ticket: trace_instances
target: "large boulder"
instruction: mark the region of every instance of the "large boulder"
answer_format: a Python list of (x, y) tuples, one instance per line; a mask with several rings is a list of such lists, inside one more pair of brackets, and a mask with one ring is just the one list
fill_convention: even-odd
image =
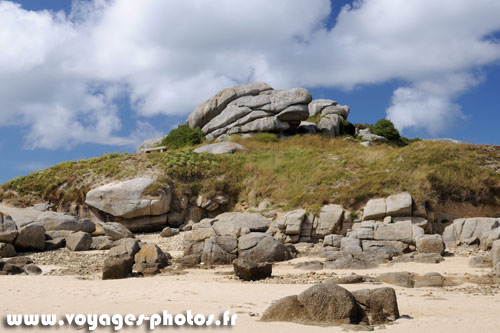
[(134, 236), (132, 232), (123, 225), (119, 223), (113, 222), (108, 222), (104, 223), (99, 223), (100, 226), (104, 232), (105, 236), (106, 236), (115, 241), (124, 238), (134, 238)]
[(288, 212), (279, 218), (277, 220), (277, 224), (279, 229), (284, 231), (287, 235), (300, 235), (301, 230), (302, 226), (306, 213), (305, 209), (301, 209), (297, 210)]
[(412, 207), (413, 201), (410, 193), (406, 192), (393, 195), (386, 198), (386, 215), (391, 217), (404, 216), (412, 216)]
[(160, 196), (144, 196), (143, 194), (147, 188), (154, 184), (155, 180), (151, 178), (143, 177), (119, 182), (115, 182), (100, 186), (89, 191), (86, 196), (86, 204), (98, 210), (113, 216), (127, 219), (145, 216), (158, 215), (163, 215), (169, 212), (172, 194), (168, 186)]
[(146, 275), (155, 274), (168, 265), (168, 258), (166, 254), (155, 244), (149, 243), (141, 245), (140, 249), (135, 255), (134, 261), (133, 270)]
[(336, 114), (328, 114), (330, 115), (322, 116), (317, 126), (320, 133), (326, 135), (334, 137), (340, 135), (340, 131), (341, 117)]
[(139, 245), (139, 241), (135, 239), (122, 239), (120, 245), (114, 247), (109, 250), (105, 259), (104, 264), (102, 279), (104, 280), (113, 279), (119, 279), (128, 277), (132, 274), (132, 270), (134, 263), (134, 257), (136, 253), (140, 250)]
[(264, 233), (252, 232), (242, 236), (238, 240), (238, 250), (239, 258), (247, 259), (251, 261), (260, 262), (275, 262), (288, 260), (293, 258), (293, 255), (288, 247), (277, 241), (271, 236)]
[(245, 147), (239, 144), (232, 142), (218, 142), (220, 143), (215, 143), (207, 145), (202, 146), (194, 150), (195, 153), (202, 153), (217, 154), (215, 155), (222, 154), (231, 154), (239, 150), (247, 150)]
[(237, 241), (236, 236), (214, 236), (209, 239), (205, 239), (200, 261), (207, 265), (214, 265), (218, 264), (222, 265), (227, 264), (231, 264), (236, 257)]
[(236, 276), (245, 281), (251, 281), (264, 279), (271, 276), (272, 272), (272, 263), (258, 263), (244, 259), (239, 258), (233, 261), (234, 272)]
[(327, 235), (340, 232), (342, 230), (345, 211), (341, 206), (337, 205), (326, 205), (321, 208), (318, 219), (318, 224), (316, 230), (316, 235), (321, 238)]
[(92, 245), (93, 241), (91, 235), (85, 232), (80, 231), (69, 235), (66, 239), (66, 246), (69, 250), (74, 251), (86, 251), (90, 249)]
[(54, 231), (61, 230), (76, 231), (74, 232), (80, 231), (88, 233), (93, 233), (96, 229), (95, 224), (89, 219), (79, 219), (75, 216), (63, 213), (54, 212), (50, 211), (47, 211), (42, 213), (37, 217), (36, 222), (40, 224), (44, 227), (46, 231)]
[(303, 324), (327, 326), (359, 323), (360, 319), (360, 314), (358, 306), (352, 294), (345, 289), (335, 284), (319, 284), (311, 287), (296, 296), (288, 296), (277, 301), (267, 308), (262, 317), (262, 321), (280, 321), (295, 322)]
[(352, 293), (356, 301), (364, 313), (368, 322), (371, 324), (381, 324), (388, 321), (393, 321), (399, 318), (399, 312), (396, 294), (394, 288), (384, 287), (386, 288), (365, 289), (357, 290)]
[(16, 252), (14, 247), (12, 244), (8, 243), (4, 243), (0, 242), (0, 258), (7, 258), (16, 256)]
[(387, 208), (386, 198), (380, 198), (378, 199), (372, 199), (368, 201), (364, 209), (363, 216), (363, 221), (368, 220), (382, 219), (386, 216)]
[(269, 227), (270, 221), (260, 214), (258, 213), (248, 213), (232, 212), (219, 214), (215, 219), (214, 228), (216, 224), (223, 225), (227, 226), (231, 224), (235, 226), (241, 228), (248, 228), (252, 232), (265, 232)]
[(4, 214), (0, 212), (0, 242), (12, 243), (18, 234), (17, 226), (15, 222), (12, 218), (12, 217), (8, 215), (4, 215)]
[(385, 224), (381, 223), (378, 223), (374, 231), (374, 240), (395, 241), (400, 241), (409, 244), (414, 245), (418, 239), (424, 235), (424, 230), (416, 225), (415, 225), (410, 222), (398, 222), (394, 223)]
[(437, 253), (443, 256), (445, 248), (445, 245), (441, 236), (439, 235), (426, 235), (421, 237), (416, 241), (416, 246), (418, 251), (422, 253)]
[(14, 244), (17, 250), (26, 251), (34, 250), (37, 251), (43, 251), (45, 248), (45, 230), (43, 226), (37, 223), (31, 223), (20, 227), (18, 235), (14, 242)]

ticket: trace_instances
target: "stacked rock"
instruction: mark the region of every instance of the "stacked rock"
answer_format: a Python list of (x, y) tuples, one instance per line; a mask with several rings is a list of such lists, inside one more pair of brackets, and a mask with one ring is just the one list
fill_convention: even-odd
[(328, 99), (318, 99), (311, 102), (308, 107), (309, 112), (309, 116), (314, 116), (321, 113), (321, 118), (317, 126), (319, 132), (326, 135), (333, 136), (338, 136), (340, 133), (340, 128), (342, 120), (347, 120), (350, 110), (349, 106), (340, 105), (335, 101)]
[(193, 128), (200, 127), (205, 134), (207, 139), (215, 139), (224, 134), (231, 134), (257, 132), (274, 132), (295, 131), (302, 120), (306, 120), (309, 116), (308, 105), (311, 101), (312, 97), (308, 90), (303, 88), (296, 88), (285, 90), (275, 90), (267, 84), (262, 82), (254, 82), (243, 85), (239, 85), (220, 91), (215, 95), (199, 105), (195, 109), (189, 116), (186, 124)]

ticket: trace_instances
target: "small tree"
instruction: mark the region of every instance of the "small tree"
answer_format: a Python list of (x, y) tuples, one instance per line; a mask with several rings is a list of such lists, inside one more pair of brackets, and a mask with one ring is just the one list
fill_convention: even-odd
[(187, 146), (193, 146), (202, 143), (204, 138), (204, 134), (199, 127), (192, 129), (186, 125), (180, 125), (175, 129), (171, 131), (168, 135), (164, 137), (162, 141), (162, 145), (166, 146), (170, 149), (176, 149), (181, 148)]
[(398, 130), (394, 127), (394, 125), (390, 120), (386, 119), (380, 119), (375, 125), (373, 130), (373, 134), (379, 135), (384, 137), (393, 142), (397, 141), (400, 139), (400, 135)]

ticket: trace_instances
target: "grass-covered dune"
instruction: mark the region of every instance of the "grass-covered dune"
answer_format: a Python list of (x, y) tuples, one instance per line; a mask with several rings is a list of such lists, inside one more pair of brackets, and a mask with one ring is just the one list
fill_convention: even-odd
[(41, 171), (13, 179), (0, 187), (0, 200), (23, 206), (46, 200), (61, 204), (82, 203), (88, 189), (113, 180), (126, 179), (145, 174), (157, 176), (158, 181), (149, 191), (153, 192), (167, 183), (173, 184), (177, 191), (188, 190), (192, 193), (209, 193), (222, 192), (234, 194), (241, 201), (253, 206), (266, 197), (274, 206), (289, 209), (300, 207), (315, 210), (325, 203), (334, 202), (354, 210), (360, 207), (369, 198), (388, 195), (400, 191), (409, 191), (418, 202), (426, 201), (434, 206), (446, 202), (469, 203), (475, 205), (500, 205), (500, 147), (425, 141), (416, 142), (403, 147), (385, 144), (363, 147), (355, 139), (333, 138), (318, 136), (296, 136), (287, 140), (277, 140), (272, 134), (259, 134), (250, 139), (235, 138), (237, 142), (245, 146), (248, 150), (229, 155), (218, 156), (192, 153), (193, 147), (170, 150), (165, 153), (137, 154), (112, 154), (86, 160), (65, 162)]

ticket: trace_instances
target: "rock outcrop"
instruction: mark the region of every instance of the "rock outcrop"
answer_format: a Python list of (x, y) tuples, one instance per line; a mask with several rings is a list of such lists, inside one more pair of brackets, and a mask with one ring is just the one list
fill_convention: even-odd
[(184, 253), (186, 261), (198, 263), (202, 262), (206, 264), (231, 264), (235, 258), (242, 258), (259, 263), (264, 262), (271, 262), (288, 260), (294, 257), (293, 251), (288, 247), (273, 238), (271, 235), (264, 232), (269, 228), (270, 221), (258, 213), (225, 213), (211, 219), (205, 219), (193, 226), (192, 230), (185, 237), (185, 246)]
[(190, 114), (186, 123), (191, 128), (200, 127), (208, 139), (215, 139), (224, 134), (230, 134), (256, 132), (281, 132), (296, 129), (302, 120), (306, 120), (309, 116), (308, 105), (312, 98), (310, 93), (305, 88), (297, 88), (285, 90), (275, 90), (267, 84), (262, 82), (252, 82), (244, 85), (240, 85), (220, 91), (214, 96), (197, 106), (194, 111)]
[(446, 227), (443, 233), (443, 239), (447, 248), (452, 248), (459, 245), (480, 245), (481, 249), (488, 250), (492, 245), (495, 240), (500, 239), (500, 219), (496, 218), (483, 218), (479, 217), (477, 218), (463, 218), (454, 220), (452, 224)]
[(144, 195), (145, 190), (154, 183), (155, 179), (143, 177), (120, 182), (113, 182), (93, 189), (86, 194), (86, 204), (94, 210), (96, 216), (101, 218), (105, 222), (111, 221), (121, 223), (131, 231), (146, 231), (161, 230), (166, 226), (167, 218), (167, 213), (169, 212), (172, 195), (170, 188), (166, 187), (160, 195), (152, 196)]

